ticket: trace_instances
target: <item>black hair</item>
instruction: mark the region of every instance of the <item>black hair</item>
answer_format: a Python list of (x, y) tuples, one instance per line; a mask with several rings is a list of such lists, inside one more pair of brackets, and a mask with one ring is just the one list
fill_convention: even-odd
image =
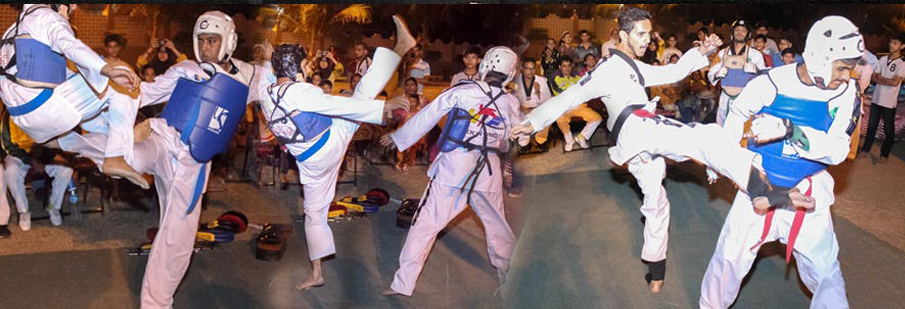
[(476, 46), (472, 45), (474, 46), (470, 46), (462, 53), (463, 58), (470, 54), (474, 54), (478, 57), (480, 58), (481, 56), (481, 49), (477, 46)]
[(661, 64), (659, 60), (657, 59), (652, 59), (651, 62), (652, 66), (654, 64)]
[(350, 78), (350, 81), (356, 77), (361, 78), (362, 76), (361, 74), (357, 73), (353, 74)]
[(413, 78), (414, 77), (410, 77), (406, 79), (405, 80), (403, 83), (404, 86), (407, 82), (411, 80), (412, 81), (417, 85), (418, 83), (417, 79)]
[(666, 36), (666, 40), (669, 40), (671, 38), (677, 38), (677, 35), (673, 33), (670, 34)]
[(573, 63), (573, 59), (572, 61), (571, 57), (565, 56), (560, 56), (556, 61), (557, 66), (561, 65), (563, 63), (561, 62), (566, 62)]
[(900, 42), (901, 43), (905, 44), (905, 33), (898, 33), (890, 37), (890, 40), (896, 40)]
[(589, 60), (588, 59), (588, 57), (592, 57), (592, 56), (596, 58), (597, 57), (596, 55), (592, 53), (587, 53), (589, 54), (586, 54), (582, 60), (585, 61)]
[(756, 22), (754, 29), (757, 29), (763, 27), (767, 28), (768, 26), (768, 22), (764, 20), (763, 20)]
[(794, 57), (794, 52), (792, 48), (787, 48), (783, 50), (782, 50), (780, 55), (783, 56), (786, 54), (792, 54)]
[(526, 57), (522, 58), (522, 64), (527, 63), (535, 63), (536, 61), (536, 59), (532, 57)]
[(753, 39), (758, 40), (764, 40), (762, 41), (767, 42), (768, 39), (766, 35), (758, 35)]
[(680, 56), (678, 54), (674, 54), (670, 56), (669, 62), (671, 62), (673, 58), (679, 58), (680, 60)]
[(124, 47), (126, 43), (126, 40), (122, 35), (118, 34), (109, 34), (105, 36), (104, 40), (104, 44), (105, 46), (110, 42), (116, 42), (119, 46)]
[(328, 86), (333, 87), (333, 83), (328, 80), (324, 79), (326, 80), (322, 80), (319, 86), (321, 87)]
[(634, 27), (635, 22), (651, 19), (651, 15), (648, 11), (638, 8), (633, 7), (619, 12), (618, 17), (617, 16), (619, 30), (629, 33)]
[(704, 32), (704, 34), (710, 34), (709, 28), (707, 27), (702, 27), (697, 30), (699, 32)]
[(352, 46), (354, 47), (358, 45), (364, 46), (362, 47), (365, 49), (367, 49), (367, 45), (362, 41), (359, 41), (355, 42)]
[(500, 72), (492, 71), (491, 71), (487, 73), (488, 74), (484, 77), (484, 81), (488, 83), (488, 85), (500, 88), (502, 88), (502, 82), (506, 80), (509, 76), (506, 74)]
[(586, 33), (589, 35), (590, 35), (590, 32), (588, 30), (584, 29), (583, 28), (580, 32), (579, 30), (579, 36)]

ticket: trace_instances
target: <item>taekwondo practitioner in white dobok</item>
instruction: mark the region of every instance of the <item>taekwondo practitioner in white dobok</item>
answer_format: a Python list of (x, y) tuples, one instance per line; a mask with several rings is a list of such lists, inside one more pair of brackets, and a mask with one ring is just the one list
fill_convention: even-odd
[[(677, 160), (695, 159), (731, 178), (738, 184), (745, 183), (742, 172), (751, 161), (756, 169), (765, 171), (766, 179), (752, 171), (746, 193), (739, 191), (727, 217), (714, 253), (702, 282), (700, 308), (727, 308), (735, 301), (741, 283), (756, 258), (757, 251), (764, 242), (779, 240), (787, 244), (786, 260), (795, 254), (801, 279), (813, 294), (811, 308), (848, 308), (844, 285), (838, 260), (838, 245), (833, 230), (829, 207), (834, 201), (832, 177), (824, 170), (827, 166), (842, 163), (848, 154), (851, 138), (860, 117), (859, 87), (850, 74), (864, 52), (863, 38), (851, 22), (839, 16), (829, 16), (815, 23), (806, 38), (804, 64), (780, 66), (754, 78), (742, 92), (732, 107), (724, 131), (717, 124), (682, 126), (675, 129), (652, 127), (646, 132), (628, 131), (622, 138), (632, 138), (638, 141), (633, 149), (643, 148), (641, 157), (658, 155)], [(742, 134), (744, 124), (754, 114), (750, 133)], [(749, 138), (748, 149), (739, 148), (738, 141), (743, 137)], [(664, 120), (650, 116), (643, 121), (660, 122)], [(762, 192), (764, 197), (759, 197), (753, 192)]]
[(807, 35), (803, 64), (781, 66), (753, 79), (742, 92), (731, 107), (724, 127), (733, 142), (742, 137), (744, 123), (754, 114), (748, 145), (750, 150), (761, 155), (763, 167), (772, 185), (781, 189), (796, 188), (817, 203), (814, 210), (783, 206), (767, 209), (753, 207), (749, 196), (741, 192), (737, 194), (721, 232), (717, 245), (702, 282), (700, 308), (728, 308), (737, 297), (741, 282), (751, 268), (761, 244), (776, 240), (787, 244), (786, 259), (795, 256), (800, 277), (813, 296), (810, 308), (848, 308), (844, 282), (837, 257), (839, 249), (829, 209), (834, 201), (834, 181), (825, 167), (842, 163), (850, 150), (851, 135), (857, 130), (861, 103), (857, 81), (851, 78), (851, 72), (865, 51), (863, 39), (856, 26), (843, 16), (828, 16), (816, 22)]
[(417, 43), (403, 20), (396, 14), (393, 18), (396, 28), (396, 43), (393, 50), (380, 47), (376, 49), (371, 65), (361, 79), (351, 97), (329, 95), (324, 93), (320, 87), (303, 82), (304, 76), (300, 71), (300, 63), (308, 56), (301, 46), (283, 44), (272, 54), (273, 74), (267, 71), (269, 82), (259, 89), (260, 104), (268, 125), (280, 144), (285, 145), (298, 164), (300, 182), (303, 186), (305, 222), (305, 235), (313, 271), (305, 280), (296, 286), (300, 291), (324, 285), (321, 263), (323, 258), (335, 254), (333, 234), (328, 224), (328, 211), (335, 194), (338, 175), (344, 155), (353, 136), (361, 122), (381, 125), (384, 121), (383, 116), (384, 100), (374, 100), (392, 76), (402, 58)]
[[(53, 139), (64, 134), (77, 134), (71, 131), (79, 124), (85, 130), (108, 135), (104, 158), (98, 165), (105, 174), (115, 177), (122, 177), (146, 189), (150, 186), (127, 162), (130, 158), (133, 141), (132, 129), (139, 104), (128, 96), (108, 87), (110, 81), (130, 91), (136, 89), (140, 80), (134, 72), (124, 68), (111, 66), (81, 41), (77, 39), (69, 23), (69, 17), (76, 8), (76, 4), (25, 4), (15, 23), (6, 31), (0, 45), (0, 94), (13, 121), (38, 143), (51, 142), (48, 147), (56, 147)], [(75, 63), (76, 67), (67, 67), (67, 59)]]
[[(711, 35), (697, 47), (683, 54), (678, 63), (664, 66), (650, 66), (637, 60), (644, 52), (650, 40), (651, 22), (649, 13), (643, 9), (632, 8), (620, 12), (618, 19), (621, 42), (617, 49), (611, 49), (609, 58), (603, 59), (578, 83), (528, 114), (524, 123), (514, 128), (511, 135), (513, 139), (535, 132), (537, 128), (544, 128), (569, 109), (593, 98), (601, 98), (610, 114), (607, 125), (616, 140), (608, 151), (610, 159), (617, 165), (628, 163), (628, 169), (636, 178), (644, 196), (640, 211), (645, 216), (644, 239), (641, 258), (648, 263), (651, 293), (659, 293), (665, 274), (670, 205), (661, 182), (665, 175), (665, 161), (663, 156), (652, 157), (644, 151), (649, 150), (648, 140), (661, 140), (655, 131), (686, 132), (681, 123), (662, 117), (654, 117), (655, 102), (649, 102), (643, 87), (673, 83), (708, 64), (705, 55), (714, 51), (722, 43), (716, 35)], [(713, 126), (715, 138), (724, 138), (726, 143), (710, 143), (717, 151), (702, 153), (694, 153), (694, 158), (727, 177), (757, 198), (757, 202), (768, 203), (788, 200), (788, 193), (775, 191), (763, 180), (764, 174), (752, 164), (754, 154), (728, 141), (719, 127)], [(724, 155), (733, 158), (740, 163), (722, 161)], [(622, 136), (630, 133), (644, 136), (628, 138)], [(666, 156), (672, 159), (687, 160), (682, 156)], [(700, 150), (701, 146), (688, 148)]]
[(411, 297), (417, 280), (439, 232), (469, 205), (473, 208), (483, 224), (491, 263), (497, 270), (501, 283), (505, 281), (515, 240), (514, 234), (506, 221), (504, 211), (502, 173), (499, 155), (508, 151), (509, 143), (507, 137), (511, 127), (523, 118), (519, 108), (519, 101), (514, 95), (507, 93), (504, 87), (515, 77), (518, 60), (517, 55), (508, 47), (494, 47), (486, 52), (479, 66), (480, 81), (464, 81), (446, 90), (416, 114), (400, 129), (382, 137), (381, 143), (386, 146), (394, 146), (403, 151), (414, 144), (444, 116), (448, 117), (439, 141), (441, 152), (428, 170), (430, 181), (405, 241), (399, 258), (400, 266), (389, 289), (383, 292), (384, 295), (402, 294)]
[(751, 30), (745, 20), (737, 20), (731, 24), (731, 44), (717, 53), (716, 61), (709, 70), (707, 76), (711, 84), (720, 83), (722, 90), (720, 96), (716, 119), (718, 125), (723, 125), (727, 116), (728, 110), (747, 83), (761, 70), (766, 68), (763, 54), (747, 44), (751, 36)]
[[(135, 128), (134, 156), (129, 163), (139, 172), (153, 174), (161, 206), (160, 226), (149, 256), (141, 291), (141, 308), (172, 308), (174, 294), (188, 267), (193, 250), (201, 211), (200, 205), (210, 171), (210, 160), (214, 155), (224, 152), (245, 112), (249, 96), (249, 82), (256, 88), (266, 68), (254, 66), (231, 57), (236, 47), (238, 39), (233, 19), (220, 11), (209, 11), (198, 17), (193, 30), (193, 40), (197, 62), (188, 60), (180, 62), (155, 78), (155, 82), (140, 84), (141, 101), (144, 106), (168, 101), (161, 118), (152, 118)], [(107, 136), (92, 133), (85, 135), (68, 135), (60, 138), (59, 143), (63, 150), (79, 153), (95, 161), (101, 160)]]

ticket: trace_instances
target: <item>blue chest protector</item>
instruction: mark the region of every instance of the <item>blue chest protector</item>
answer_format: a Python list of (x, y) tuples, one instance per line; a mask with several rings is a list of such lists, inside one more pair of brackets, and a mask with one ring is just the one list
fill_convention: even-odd
[[(14, 54), (2, 70), (2, 74), (12, 81), (27, 87), (38, 88), (54, 88), (67, 80), (67, 64), (64, 56), (53, 51), (50, 46), (24, 35), (20, 35), (18, 26), (22, 19), (39, 9), (43, 8), (50, 9), (43, 6), (36, 6), (25, 12), (15, 25), (15, 31), (12, 31), (1, 41), (3, 45), (14, 44)], [(14, 77), (6, 72), (15, 65), (17, 71)]]
[[(763, 160), (763, 166), (771, 183), (783, 187), (793, 187), (805, 178), (825, 169), (827, 165), (823, 163), (801, 158), (796, 154), (782, 154), (787, 142), (782, 140), (770, 143), (758, 145), (752, 142), (748, 142), (748, 148), (762, 156)], [(833, 121), (828, 110), (828, 102), (803, 99), (786, 96), (778, 93), (772, 105), (763, 108), (759, 113), (771, 115), (783, 119), (789, 119), (796, 125), (809, 127), (826, 132), (830, 127)]]
[[(289, 83), (280, 86), (275, 96), (272, 88), (267, 89), (275, 106), (275, 107), (267, 124), (280, 144), (286, 145), (287, 144), (309, 142), (322, 133), (329, 129), (332, 124), (332, 118), (321, 114), (287, 109), (280, 104), (282, 99), (289, 87), (296, 83)], [(280, 130), (274, 127), (284, 125), (288, 125), (290, 121), (294, 127), (294, 131), (291, 136), (287, 136), (284, 130)], [(278, 110), (284, 115), (275, 117)], [(291, 113), (298, 112), (294, 115)]]
[(197, 161), (202, 163), (207, 162), (214, 156), (227, 150), (229, 142), (244, 116), (249, 88), (244, 84), (223, 73), (216, 73), (210, 80), (203, 82), (196, 82), (180, 78), (162, 114), (162, 118), (166, 119), (168, 124), (180, 132), (182, 141), (189, 146), (192, 157)]

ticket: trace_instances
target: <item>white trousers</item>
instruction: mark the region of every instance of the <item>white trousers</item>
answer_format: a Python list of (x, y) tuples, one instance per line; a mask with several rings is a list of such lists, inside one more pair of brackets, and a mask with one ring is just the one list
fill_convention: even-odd
[(716, 118), (716, 123), (723, 127), (725, 121), (728, 116), (729, 108), (733, 101), (734, 101), (725, 91), (721, 91), (719, 99), (718, 108)]
[(9, 204), (6, 193), (7, 187), (6, 182), (4, 178), (4, 168), (0, 167), (0, 226), (8, 225), (10, 216), (10, 209)]
[[(155, 184), (160, 202), (160, 225), (149, 256), (141, 291), (141, 308), (172, 308), (174, 294), (188, 267), (193, 250), (200, 216), (202, 195), (206, 190), (206, 186), (210, 171), (210, 163), (199, 163), (192, 158), (188, 147), (179, 140), (179, 135), (172, 127), (166, 126), (165, 120), (154, 118), (152, 122), (153, 132), (148, 139), (134, 145), (134, 156), (129, 163), (137, 172), (155, 175)], [(60, 140), (61, 147), (67, 151), (77, 152), (97, 162), (102, 162), (108, 136), (93, 133), (85, 135), (68, 135)]]
[[(431, 182), (429, 195), (426, 199), (414, 224), (409, 230), (399, 258), (400, 267), (395, 274), (391, 287), (395, 291), (405, 295), (411, 296), (415, 288), (417, 280), (439, 232), (443, 230), (446, 226), (464, 210), (466, 206), (468, 190), (463, 191), (459, 188)], [(507, 222), (505, 216), (502, 192), (488, 192), (474, 190), (471, 197), (472, 208), (480, 219), (484, 227), (488, 253), (492, 265), (500, 271), (504, 273), (508, 272), (510, 259), (515, 244), (515, 236)]]
[[(3, 175), (5, 186), (8, 187), (12, 195), (19, 213), (29, 212), (29, 208), (25, 183), (25, 178), (31, 166), (14, 156), (8, 155), (5, 159), (5, 170)], [(60, 165), (45, 165), (45, 171), (53, 180), (51, 186), (50, 204), (55, 209), (61, 209), (67, 187), (72, 178), (73, 170), (68, 167)], [(4, 189), (3, 194), (3, 200), (6, 198)], [(7, 222), (9, 210), (6, 210), (7, 216)], [(7, 204), (6, 208), (9, 208)]]
[[(794, 253), (800, 278), (813, 294), (810, 308), (848, 308), (844, 282), (837, 257), (839, 250), (830, 212), (830, 206), (833, 202), (833, 178), (824, 171), (812, 176), (813, 186), (812, 196), (817, 200), (817, 208), (812, 212), (806, 213), (799, 233), (794, 244)], [(748, 273), (757, 255), (758, 246), (751, 250), (760, 240), (765, 223), (765, 216), (756, 214), (750, 199), (745, 193), (738, 192), (721, 231), (717, 245), (702, 281), (700, 304), (700, 308), (728, 308), (735, 300), (739, 292), (741, 282)], [(787, 245), (790, 230), (795, 213), (787, 210), (775, 210), (773, 220), (764, 242), (778, 240)], [(810, 185), (806, 179), (797, 186), (804, 193)]]

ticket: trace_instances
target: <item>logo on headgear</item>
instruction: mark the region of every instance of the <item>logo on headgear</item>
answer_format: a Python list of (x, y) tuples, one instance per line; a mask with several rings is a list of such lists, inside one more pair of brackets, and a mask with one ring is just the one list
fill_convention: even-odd
[(216, 110), (209, 123), (208, 130), (216, 134), (220, 134), (223, 125), (227, 118), (229, 111), (223, 108), (218, 106)]
[(203, 20), (200, 25), (200, 29), (207, 29), (209, 25), (208, 21), (207, 20)]

